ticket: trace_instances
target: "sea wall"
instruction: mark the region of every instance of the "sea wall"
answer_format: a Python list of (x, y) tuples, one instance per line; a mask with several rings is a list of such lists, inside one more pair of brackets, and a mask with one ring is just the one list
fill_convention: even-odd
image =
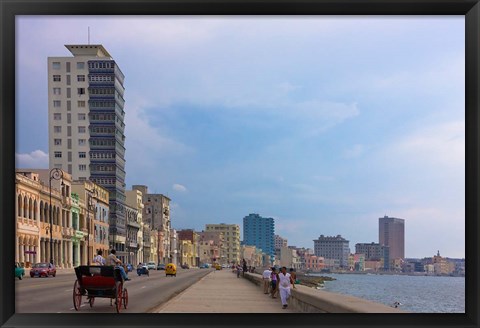
[[(407, 312), (382, 304), (352, 296), (338, 294), (299, 285), (295, 285), (291, 290), (291, 296), (289, 300), (289, 306), (300, 312), (307, 313), (407, 313)], [(245, 273), (245, 278), (256, 284), (263, 292), (263, 280), (261, 275), (253, 273)]]

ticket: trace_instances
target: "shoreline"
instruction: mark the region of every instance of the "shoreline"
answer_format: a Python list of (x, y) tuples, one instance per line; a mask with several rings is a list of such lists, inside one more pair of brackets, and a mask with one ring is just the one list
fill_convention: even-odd
[(341, 274), (348, 274), (371, 275), (394, 275), (401, 276), (399, 275), (406, 276), (420, 276), (443, 277), (461, 277), (465, 278), (465, 275), (455, 274), (451, 274), (447, 275), (447, 274), (442, 275), (434, 274), (430, 274), (422, 272), (413, 273), (395, 272), (383, 272), (349, 271), (332, 271), (328, 272), (314, 271), (308, 271), (310, 272), (303, 271), (299, 271), (298, 273), (306, 276), (310, 275), (314, 275), (314, 276), (318, 275)]

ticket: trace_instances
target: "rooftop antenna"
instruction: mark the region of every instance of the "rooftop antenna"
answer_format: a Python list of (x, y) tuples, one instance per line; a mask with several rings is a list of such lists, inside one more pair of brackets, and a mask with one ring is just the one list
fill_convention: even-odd
[(90, 28), (88, 25), (88, 45), (90, 45)]

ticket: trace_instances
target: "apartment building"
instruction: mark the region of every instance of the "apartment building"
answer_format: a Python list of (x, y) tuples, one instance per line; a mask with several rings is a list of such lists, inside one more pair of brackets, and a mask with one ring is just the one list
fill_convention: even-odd
[(74, 180), (91, 180), (109, 191), (109, 234), (111, 246), (117, 249), (124, 249), (127, 230), (125, 214), (125, 172), (124, 97), (124, 76), (117, 63), (102, 45), (80, 44), (65, 46), (73, 56), (57, 57), (48, 57), (48, 112), (49, 134), (49, 158), (50, 168), (59, 168), (71, 175)]
[(241, 258), (240, 257), (241, 248), (240, 250), (240, 227), (236, 224), (231, 224), (222, 223), (218, 224), (206, 224), (205, 231), (210, 232), (210, 231), (223, 232), (224, 238), (224, 243), (226, 260), (227, 264), (240, 263)]

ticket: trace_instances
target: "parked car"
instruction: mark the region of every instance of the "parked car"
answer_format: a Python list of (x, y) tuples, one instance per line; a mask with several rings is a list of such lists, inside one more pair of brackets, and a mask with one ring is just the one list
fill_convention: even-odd
[(51, 275), (51, 276), (55, 277), (56, 275), (56, 270), (55, 265), (49, 263), (41, 262), (43, 263), (38, 263), (34, 264), (30, 271), (30, 275), (32, 278), (35, 277), (47, 277)]
[(150, 270), (155, 270), (156, 268), (157, 267), (155, 262), (151, 261), (147, 263), (147, 268)]
[(210, 267), (209, 264), (205, 263), (206, 264), (202, 264), (200, 267), (200, 269), (205, 269)]
[(220, 264), (216, 263), (214, 266), (216, 270), (222, 270), (222, 266)]
[(25, 269), (19, 264), (21, 263), (15, 262), (15, 277), (18, 277), (20, 281), (21, 280), (25, 274)]
[(166, 265), (164, 264), (158, 264), (156, 269), (159, 270), (165, 270), (166, 269)]
[(181, 268), (184, 269), (190, 269), (189, 265), (185, 263), (182, 265), (181, 264)]

